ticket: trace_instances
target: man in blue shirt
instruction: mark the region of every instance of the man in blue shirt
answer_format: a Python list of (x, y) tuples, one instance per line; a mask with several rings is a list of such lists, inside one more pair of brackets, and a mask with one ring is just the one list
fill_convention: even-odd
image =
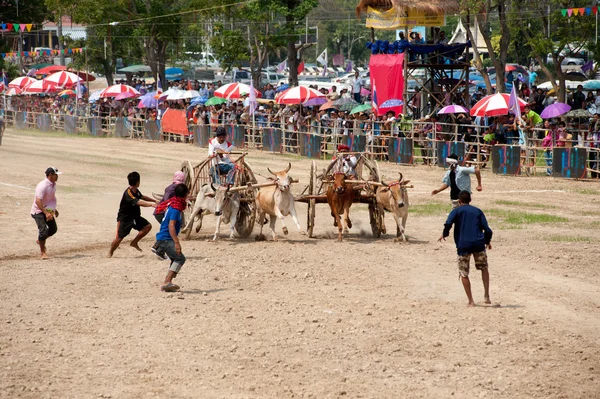
[(180, 184), (175, 187), (175, 196), (170, 200), (169, 205), (162, 221), (159, 232), (156, 235), (156, 242), (157, 252), (165, 253), (171, 261), (170, 267), (161, 290), (167, 292), (173, 292), (178, 291), (180, 287), (172, 283), (173, 278), (177, 276), (186, 259), (181, 250), (181, 246), (178, 237), (181, 228), (182, 220), (182, 214), (187, 205), (186, 200), (188, 192), (188, 187), (184, 184)]
[(454, 238), (457, 249), (459, 274), (468, 299), (468, 306), (475, 306), (472, 295), (469, 277), (470, 258), (473, 254), (476, 269), (482, 271), (482, 277), (484, 288), (484, 303), (491, 304), (489, 292), (489, 275), (486, 248), (492, 250), (491, 241), (493, 232), (489, 227), (484, 213), (479, 209), (470, 205), (471, 199), (471, 194), (467, 191), (461, 191), (459, 194), (459, 207), (454, 209), (449, 215), (447, 220), (444, 225), (443, 235), (439, 238), (440, 242), (449, 236), (450, 230), (454, 224)]
[(477, 179), (477, 191), (482, 191), (481, 174), (478, 167), (464, 167), (459, 165), (458, 157), (456, 154), (452, 154), (446, 159), (446, 163), (449, 165), (449, 169), (445, 174), (442, 180), (443, 185), (438, 189), (432, 191), (432, 195), (435, 195), (450, 187), (450, 196), (453, 210), (459, 206), (459, 194), (462, 190), (471, 193), (471, 183), (470, 174), (475, 174)]

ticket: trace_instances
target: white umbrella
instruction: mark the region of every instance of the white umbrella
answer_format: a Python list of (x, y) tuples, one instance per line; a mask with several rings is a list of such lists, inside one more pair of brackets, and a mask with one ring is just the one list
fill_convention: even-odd
[(23, 94), (37, 94), (55, 92), (59, 91), (56, 86), (44, 80), (38, 80), (40, 81), (35, 81), (29, 85), (24, 88)]
[(54, 73), (46, 78), (44, 80), (61, 88), (65, 88), (70, 89), (76, 86), (77, 82), (83, 80), (79, 76), (73, 73), (65, 71), (60, 71), (55, 73)]
[(132, 87), (127, 85), (122, 84), (118, 84), (109, 87), (105, 89), (100, 93), (100, 97), (102, 98), (111, 97), (115, 97), (120, 94), (125, 93), (131, 93), (136, 95), (140, 95), (139, 91)]

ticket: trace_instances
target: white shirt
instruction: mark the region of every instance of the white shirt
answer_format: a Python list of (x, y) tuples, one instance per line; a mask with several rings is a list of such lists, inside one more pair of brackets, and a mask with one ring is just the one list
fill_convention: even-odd
[[(232, 151), (234, 147), (232, 143), (225, 141), (223, 143), (219, 143), (217, 138), (213, 138), (209, 143), (208, 150), (208, 155), (211, 156), (215, 155), (217, 152), (217, 150), (222, 150), (220, 151), (228, 152)], [(224, 154), (221, 156), (217, 156), (218, 163), (232, 163), (231, 158), (230, 160), (229, 154)]]
[(362, 79), (360, 76), (354, 80), (353, 85), (353, 93), (360, 93), (362, 85), (363, 85)]

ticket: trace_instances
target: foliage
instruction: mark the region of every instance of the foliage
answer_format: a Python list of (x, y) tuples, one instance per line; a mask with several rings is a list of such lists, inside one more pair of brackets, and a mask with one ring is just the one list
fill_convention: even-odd
[(216, 29), (218, 33), (209, 40), (215, 57), (220, 63), (222, 68), (227, 71), (231, 70), (234, 67), (241, 67), (243, 61), (249, 60), (249, 52), (248, 47), (243, 45), (245, 40), (242, 34), (239, 30), (223, 30), (222, 25)]

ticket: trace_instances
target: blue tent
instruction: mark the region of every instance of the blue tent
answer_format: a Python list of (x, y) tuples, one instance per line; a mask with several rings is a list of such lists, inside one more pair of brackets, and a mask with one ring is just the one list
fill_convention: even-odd
[(173, 68), (167, 68), (165, 71), (166, 79), (169, 80), (179, 80), (181, 79), (184, 72), (181, 68), (175, 67), (171, 67)]

